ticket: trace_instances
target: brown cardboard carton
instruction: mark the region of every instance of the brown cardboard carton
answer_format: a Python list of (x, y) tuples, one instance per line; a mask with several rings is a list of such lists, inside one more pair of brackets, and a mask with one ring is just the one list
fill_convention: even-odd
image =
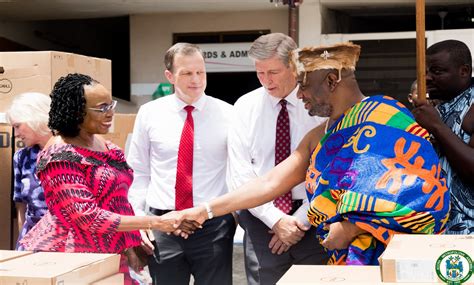
[(113, 275), (103, 279), (91, 283), (91, 285), (123, 285), (124, 283), (124, 274), (122, 273), (117, 273)]
[(341, 284), (367, 285), (368, 284), (377, 284), (381, 283), (379, 266), (346, 266), (324, 265), (293, 265), (276, 284), (281, 285), (314, 284), (330, 284), (334, 283)]
[[(16, 258), (31, 254), (34, 252), (26, 251), (22, 251), (4, 250), (0, 250), (0, 263), (3, 262)], [(0, 274), (1, 276), (1, 272)]]
[(52, 51), (38, 51), (36, 52), (0, 52), (0, 72), (3, 71), (0, 75), (0, 112), (6, 112), (15, 96), (21, 93), (28, 92), (40, 92), (45, 94), (49, 94), (57, 80), (62, 76), (72, 73), (82, 73), (90, 76), (101, 83), (105, 87), (111, 91), (111, 60), (91, 57), (69, 53)]
[(49, 94), (57, 80), (62, 76), (75, 72), (89, 75), (98, 81), (108, 89), (111, 90), (111, 60), (91, 57), (69, 53), (52, 51), (41, 51), (37, 52), (0, 52), (0, 182), (0, 249), (11, 249), (17, 239), (12, 237), (11, 229), (12, 225), (11, 207), (12, 179), (12, 154), (14, 150), (11, 145), (12, 135), (11, 127), (2, 124), (6, 122), (5, 113), (9, 109), (11, 103), (18, 94), (26, 92), (38, 92)]
[(125, 151), (127, 139), (131, 136), (136, 118), (136, 114), (125, 114), (115, 113), (114, 116), (113, 122), (108, 134), (102, 135), (105, 139), (110, 141), (118, 146)]
[(95, 281), (117, 273), (119, 269), (120, 256), (116, 254), (69, 253), (45, 252), (40, 252), (0, 263), (0, 285), (22, 284), (35, 285), (58, 285), (62, 284), (87, 285)]
[[(388, 245), (385, 251), (379, 259), (383, 282), (409, 282), (420, 283), (424, 282), (437, 283), (435, 282), (444, 283), (438, 277), (436, 271), (436, 263), (439, 257), (444, 253), (450, 250), (459, 250), (470, 256), (474, 260), (474, 236), (462, 235), (395, 235)], [(466, 284), (473, 284), (474, 280), (472, 276)], [(464, 269), (468, 268), (468, 264), (464, 264)]]
[(12, 206), (12, 141), (13, 143), (12, 135), (12, 128), (6, 124), (0, 124), (0, 249), (11, 249), (12, 240), (11, 238), (12, 214), (11, 216)]

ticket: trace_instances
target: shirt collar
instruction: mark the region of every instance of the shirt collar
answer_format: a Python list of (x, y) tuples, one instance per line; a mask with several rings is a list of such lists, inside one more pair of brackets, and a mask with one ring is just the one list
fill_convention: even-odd
[(282, 99), (285, 99), (288, 103), (288, 105), (295, 106), (296, 106), (299, 99), (297, 98), (298, 86), (299, 88), (298, 84), (290, 93), (287, 97), (283, 98), (279, 98), (272, 96), (267, 92), (266, 92), (273, 108), (279, 107), (278, 106), (279, 104)]
[[(194, 110), (202, 111), (204, 108), (206, 104), (208, 96), (205, 94), (203, 94), (197, 101), (192, 104), (191, 105), (196, 109)], [(175, 103), (176, 111), (180, 111), (184, 109), (184, 107), (188, 105), (188, 104), (184, 102), (176, 96), (176, 94), (171, 95), (174, 96), (175, 100)]]

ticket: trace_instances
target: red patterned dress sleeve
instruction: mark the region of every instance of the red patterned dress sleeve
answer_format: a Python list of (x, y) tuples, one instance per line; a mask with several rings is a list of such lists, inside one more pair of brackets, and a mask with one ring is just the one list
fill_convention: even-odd
[(45, 191), (45, 196), (49, 211), (21, 242), (27, 250), (78, 252), (111, 252), (118, 253), (129, 247), (139, 245), (140, 237), (137, 231), (131, 232), (116, 232), (120, 222), (120, 215), (134, 215), (133, 210), (127, 199), (128, 190), (133, 178), (133, 173), (126, 163), (120, 150), (113, 148), (106, 152), (97, 152), (70, 145), (60, 145), (49, 149), (40, 155), (38, 163), (38, 175)]

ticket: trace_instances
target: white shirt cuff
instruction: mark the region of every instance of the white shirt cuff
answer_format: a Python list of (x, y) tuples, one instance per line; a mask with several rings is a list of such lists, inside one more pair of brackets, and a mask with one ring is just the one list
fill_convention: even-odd
[(295, 217), (302, 222), (307, 226), (311, 226), (307, 217), (307, 212), (309, 208), (309, 204), (307, 203), (303, 203), (297, 210), (293, 215)]
[(274, 207), (268, 207), (262, 212), (260, 212), (256, 213), (253, 209), (249, 209), (249, 210), (252, 214), (253, 215), (259, 219), (266, 225), (271, 229), (272, 229), (275, 224), (284, 216), (287, 215), (281, 211), (277, 208), (273, 206)]

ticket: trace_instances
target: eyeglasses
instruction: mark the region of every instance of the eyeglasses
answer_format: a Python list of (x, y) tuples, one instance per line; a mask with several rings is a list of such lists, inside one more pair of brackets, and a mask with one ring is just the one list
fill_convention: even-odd
[(98, 108), (88, 107), (89, 110), (91, 110), (102, 113), (105, 113), (111, 110), (114, 110), (116, 106), (117, 102), (116, 100), (113, 100), (111, 104), (107, 104), (103, 105)]

